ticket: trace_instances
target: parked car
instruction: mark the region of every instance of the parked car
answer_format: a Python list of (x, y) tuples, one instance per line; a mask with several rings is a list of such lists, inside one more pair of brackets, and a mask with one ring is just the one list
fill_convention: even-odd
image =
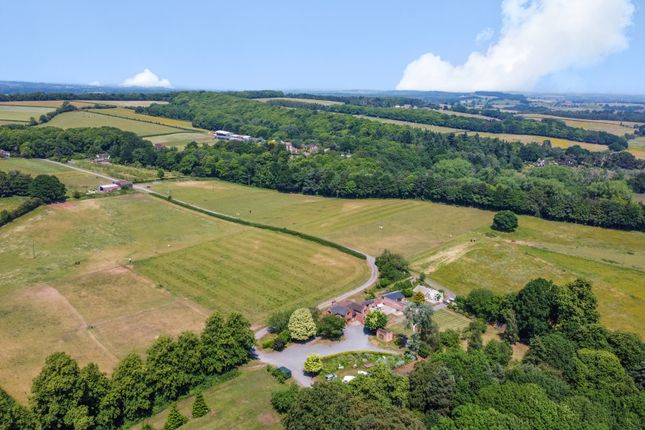
[(327, 374), (325, 377), (326, 380), (329, 381), (334, 379), (337, 378), (337, 375), (332, 373), (333, 374)]

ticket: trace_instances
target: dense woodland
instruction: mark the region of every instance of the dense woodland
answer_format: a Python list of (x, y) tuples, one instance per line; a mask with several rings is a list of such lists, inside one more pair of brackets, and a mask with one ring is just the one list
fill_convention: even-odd
[(249, 323), (239, 314), (232, 313), (226, 319), (216, 313), (210, 317), (201, 333), (184, 332), (177, 339), (161, 336), (148, 349), (144, 358), (132, 352), (122, 359), (108, 378), (93, 362), (81, 368), (74, 359), (63, 353), (54, 353), (48, 357), (40, 373), (33, 381), (29, 406), (25, 407), (15, 402), (7, 393), (0, 389), (0, 430), (106, 430), (122, 428), (149, 416), (156, 411), (201, 385), (206, 386), (218, 377), (249, 361), (255, 339)]
[(628, 145), (626, 139), (603, 131), (592, 131), (567, 126), (563, 121), (556, 119), (543, 119), (539, 121), (527, 119), (510, 115), (495, 115), (502, 118), (496, 121), (478, 118), (444, 114), (433, 110), (425, 109), (385, 108), (344, 104), (340, 105), (322, 106), (309, 103), (302, 103), (286, 100), (275, 100), (268, 102), (273, 105), (314, 109), (356, 115), (361, 115), (460, 129), (472, 131), (496, 133), (524, 134), (560, 138), (609, 146), (613, 150), (618, 150), (626, 149)]
[(49, 203), (66, 200), (66, 187), (56, 176), (50, 175), (39, 175), (33, 178), (29, 175), (14, 171), (5, 172), (0, 170), (0, 198), (5, 197), (17, 196), (30, 197), (12, 210), (5, 210), (0, 211), (0, 227), (40, 206), (42, 203)]
[[(563, 150), (548, 145), (511, 143), (461, 134), (440, 134), (403, 126), (384, 124), (348, 115), (277, 107), (229, 95), (193, 92), (177, 94), (168, 105), (154, 105), (136, 110), (154, 115), (190, 120), (196, 126), (212, 130), (224, 129), (254, 136), (260, 140), (245, 142), (221, 142), (213, 146), (191, 144), (181, 151), (171, 149), (155, 150), (151, 144), (133, 134), (112, 128), (75, 129), (39, 128), (8, 126), (0, 128), (0, 148), (28, 157), (49, 157), (64, 159), (108, 152), (114, 162), (158, 167), (200, 177), (215, 177), (230, 181), (288, 192), (299, 192), (326, 196), (359, 198), (378, 197), (415, 198), (494, 209), (505, 209), (550, 219), (625, 229), (645, 230), (645, 208), (632, 200), (628, 180), (645, 167), (645, 163), (626, 152), (593, 153), (576, 146)], [(280, 140), (291, 140), (295, 145), (316, 144), (321, 152), (309, 157), (288, 155)], [(545, 160), (545, 167), (532, 166), (539, 160)]]
[[(427, 360), (418, 362), (407, 377), (378, 366), (371, 370), (369, 376), (360, 375), (347, 384), (334, 381), (317, 383), (310, 389), (285, 388), (274, 393), (272, 403), (282, 415), (286, 430), (337, 429), (380, 429), (487, 430), (494, 429), (527, 430), (638, 430), (645, 426), (645, 345), (636, 334), (610, 331), (600, 325), (596, 300), (589, 283), (579, 280), (561, 287), (543, 279), (534, 279), (518, 292), (504, 296), (496, 296), (488, 290), (475, 290), (460, 300), (460, 306), (478, 318), (463, 335), (451, 330), (439, 333), (432, 320), (432, 310), (428, 304), (410, 304), (405, 314), (416, 326), (417, 345), (425, 344)], [(481, 333), (486, 329), (485, 321), (504, 324), (504, 340), (491, 340), (484, 346)], [(511, 361), (512, 345), (520, 339), (530, 345), (529, 351), (521, 361)], [(466, 351), (459, 343), (466, 335)], [(421, 353), (418, 345), (414, 353)]]

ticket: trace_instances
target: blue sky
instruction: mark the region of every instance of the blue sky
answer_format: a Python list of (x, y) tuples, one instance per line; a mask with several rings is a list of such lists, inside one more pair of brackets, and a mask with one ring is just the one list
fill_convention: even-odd
[[(394, 89), (401, 80), (406, 66), (425, 53), (432, 53), (453, 64), (463, 64), (472, 51), (483, 51), (499, 36), (502, 22), (501, 0), (422, 1), (338, 0), (230, 1), (137, 1), (105, 0), (81, 1), (59, 0), (55, 2), (22, 0), (4, 2), (0, 11), (2, 54), (0, 62), (0, 80), (37, 81), (41, 82), (118, 84), (147, 68), (177, 88), (234, 89)], [(627, 48), (583, 68), (570, 67), (542, 76), (531, 88), (539, 91), (608, 92), (645, 94), (645, 0), (630, 0), (635, 7), (631, 25), (626, 31), (629, 41)], [(493, 30), (491, 39), (476, 38), (485, 28)]]

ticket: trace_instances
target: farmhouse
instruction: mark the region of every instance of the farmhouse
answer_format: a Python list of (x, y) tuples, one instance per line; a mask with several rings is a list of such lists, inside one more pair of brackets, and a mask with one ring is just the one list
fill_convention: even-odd
[(377, 308), (387, 313), (391, 313), (395, 314), (399, 313), (403, 311), (405, 307), (405, 296), (399, 291), (395, 291), (393, 292), (387, 293), (378, 298), (374, 300), (373, 305)]
[(367, 313), (371, 308), (372, 301), (366, 301), (361, 304), (351, 301), (345, 301), (340, 303), (332, 302), (332, 306), (328, 310), (328, 314), (340, 316), (347, 322), (354, 320), (363, 323)]
[(105, 153), (100, 153), (95, 155), (94, 159), (90, 161), (95, 163), (104, 164), (110, 163), (110, 156), (109, 154), (104, 152)]
[(306, 157), (320, 152), (320, 148), (314, 144), (306, 144), (299, 148), (295, 146), (290, 142), (284, 141), (279, 142), (283, 145), (289, 154), (294, 155), (302, 154)]
[(444, 296), (443, 292), (434, 289), (423, 285), (417, 285), (413, 290), (413, 292), (421, 292), (424, 296), (425, 300), (429, 302), (434, 304), (439, 303), (443, 300)]
[(247, 141), (251, 140), (251, 136), (245, 135), (241, 135), (233, 133), (228, 131), (222, 130), (218, 130), (212, 133), (214, 138), (221, 140), (240, 141)]
[(158, 143), (156, 143), (152, 146), (154, 146), (154, 149), (158, 151), (166, 149), (168, 147), (164, 144)]
[(0, 150), (0, 158), (5, 159), (9, 159), (10, 157), (10, 151)]

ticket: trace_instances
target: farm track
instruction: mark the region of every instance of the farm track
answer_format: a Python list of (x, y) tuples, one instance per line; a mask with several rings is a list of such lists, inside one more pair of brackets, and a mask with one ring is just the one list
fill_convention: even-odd
[[(317, 308), (322, 309), (329, 306), (334, 301), (341, 301), (361, 292), (375, 284), (379, 275), (378, 269), (375, 263), (375, 257), (367, 254), (359, 250), (351, 249), (353, 251), (363, 256), (370, 270), (370, 275), (368, 279), (356, 288), (328, 300), (319, 304)], [(201, 213), (206, 213), (221, 219), (235, 219), (236, 217), (214, 211), (183, 201), (174, 199), (169, 201), (164, 198), (163, 200), (188, 208)], [(119, 179), (86, 169), (47, 159), (45, 161), (58, 165), (89, 174), (111, 181), (115, 181)], [(136, 184), (132, 187), (138, 191), (152, 195), (161, 196), (143, 185)], [(258, 339), (264, 336), (269, 332), (266, 326), (255, 331), (255, 337)], [(236, 218), (241, 221), (241, 218)]]

